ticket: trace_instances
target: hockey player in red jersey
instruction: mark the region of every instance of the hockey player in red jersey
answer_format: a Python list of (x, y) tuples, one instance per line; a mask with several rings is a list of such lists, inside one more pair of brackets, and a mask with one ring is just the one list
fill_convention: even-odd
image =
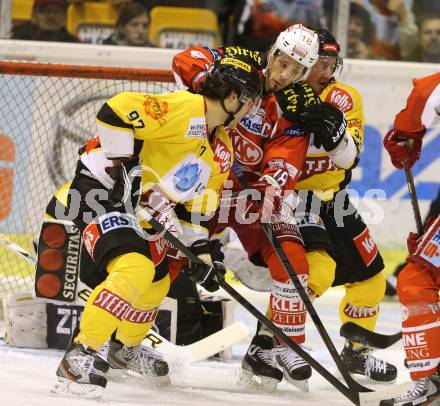
[[(306, 309), (260, 225), (261, 217), (250, 224), (248, 220), (257, 213), (267, 216), (272, 224), (284, 250), (303, 285), (307, 287), (308, 269), (303, 242), (294, 219), (292, 209), (287, 202), (292, 196), (284, 191), (292, 191), (304, 162), (305, 154), (309, 144), (309, 138), (297, 125), (298, 116), (306, 105), (317, 103), (317, 97), (309, 86), (301, 84), (288, 86), (295, 82), (304, 82), (318, 57), (318, 38), (314, 32), (300, 25), (294, 25), (282, 32), (269, 53), (265, 74), (264, 93), (261, 105), (258, 109), (246, 115), (231, 133), (234, 146), (235, 160), (246, 180), (247, 187), (262, 194), (261, 200), (240, 199), (232, 200), (220, 209), (216, 218), (210, 221), (210, 230), (214, 232), (229, 226), (236, 231), (250, 258), (255, 264), (268, 265), (273, 280), (268, 317), (293, 340), (300, 344), (304, 342), (304, 328)], [(196, 46), (176, 55), (173, 62), (173, 69), (178, 83), (197, 92), (213, 60), (223, 53), (263, 66), (263, 56), (257, 52), (250, 52), (237, 47), (227, 47), (218, 51)], [(283, 373), (277, 368), (274, 356), (270, 350), (273, 346), (272, 337), (261, 335), (255, 338), (243, 362), (243, 369), (249, 377), (256, 375), (262, 378), (264, 385), (273, 390), (283, 377)], [(299, 356), (289, 348), (282, 346), (277, 355), (277, 362), (283, 366), (286, 378), (293, 384), (301, 385), (311, 376), (311, 367)], [(243, 186), (235, 175), (231, 175), (227, 186), (232, 192), (242, 190)], [(241, 217), (240, 207), (244, 207), (246, 218)], [(261, 357), (254, 354), (267, 354), (262, 364)], [(273, 212), (265, 209), (274, 208)]]
[[(397, 283), (397, 293), (403, 310), (402, 321), (403, 342), (406, 359), (413, 383), (403, 395), (392, 399), (382, 400), (381, 406), (399, 405), (403, 406), (439, 404), (440, 398), (440, 303), (439, 299), (440, 279), (440, 215), (429, 220), (422, 236), (411, 232), (408, 238), (408, 247), (410, 255), (405, 266), (398, 276)], [(385, 135), (384, 144), (395, 168), (411, 168), (420, 156), (423, 136), (428, 128), (440, 124), (440, 72), (414, 81), (414, 87), (408, 98), (406, 108), (397, 114), (393, 128)]]
[[(342, 323), (353, 322), (370, 330), (374, 330), (379, 314), (379, 304), (385, 291), (385, 279), (381, 272), (383, 268), (383, 260), (377, 247), (360, 215), (350, 202), (345, 190), (351, 178), (351, 171), (358, 161), (364, 138), (364, 115), (361, 95), (354, 88), (334, 79), (342, 66), (337, 41), (328, 30), (321, 29), (317, 31), (320, 42), (320, 57), (306, 80), (324, 103), (310, 106), (300, 119), (302, 128), (310, 127), (314, 134), (309, 146), (300, 178), (295, 187), (299, 192), (301, 203), (296, 211), (296, 217), (306, 249), (306, 258), (309, 266), (308, 291), (312, 298), (319, 298), (332, 286), (344, 285), (345, 293), (338, 309)], [(375, 357), (371, 348), (347, 340), (341, 355), (342, 361), (350, 373), (364, 376), (374, 381), (393, 381), (397, 374), (397, 369), (392, 365)], [(246, 259), (242, 259), (234, 265), (247, 269), (245, 275), (250, 279), (254, 273), (264, 273), (264, 269), (257, 269)], [(263, 334), (271, 335), (260, 327), (254, 340)], [(226, 257), (230, 256), (227, 246), (225, 250)], [(366, 243), (371, 250), (365, 248)]]

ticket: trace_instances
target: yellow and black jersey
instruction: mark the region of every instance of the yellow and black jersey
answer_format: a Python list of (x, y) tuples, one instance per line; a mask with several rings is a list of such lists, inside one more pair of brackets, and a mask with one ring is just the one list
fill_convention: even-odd
[(232, 144), (223, 126), (218, 127), (215, 139), (212, 143), (208, 140), (205, 105), (203, 96), (183, 91), (164, 94), (120, 93), (107, 101), (97, 115), (97, 134), (80, 152), (82, 162), (99, 181), (108, 188), (112, 187), (113, 181), (107, 173), (105, 168), (113, 165), (112, 159), (124, 158), (139, 154), (143, 166), (142, 179), (144, 194), (156, 184), (174, 203), (183, 203), (189, 210), (208, 214), (217, 208), (219, 193), (228, 176), (232, 162), (233, 153)]
[(335, 83), (327, 87), (320, 96), (320, 100), (333, 104), (344, 112), (347, 123), (347, 134), (354, 142), (357, 153), (352, 162), (344, 168), (338, 167), (332, 160), (328, 153), (322, 148), (316, 148), (311, 141), (307, 153), (306, 159), (299, 182), (295, 185), (297, 190), (313, 190), (322, 200), (326, 201), (331, 200), (336, 192), (346, 187), (351, 179), (351, 171), (356, 165), (362, 148), (364, 137), (364, 118), (362, 98), (358, 91), (352, 87), (336, 81)]

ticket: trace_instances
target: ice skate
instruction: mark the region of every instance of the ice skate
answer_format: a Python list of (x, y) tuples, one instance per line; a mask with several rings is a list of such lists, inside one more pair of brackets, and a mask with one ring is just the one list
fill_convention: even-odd
[(141, 345), (132, 347), (125, 346), (120, 342), (114, 339), (110, 340), (107, 356), (107, 361), (111, 368), (110, 373), (112, 377), (118, 376), (118, 372), (122, 371), (132, 377), (140, 378), (156, 385), (166, 385), (170, 384), (169, 372), (169, 368), (167, 363), (159, 352), (149, 347)]
[(282, 368), (285, 379), (291, 384), (299, 389), (304, 392), (309, 392), (308, 380), (311, 376), (312, 370), (309, 364), (300, 356), (294, 351), (288, 347), (281, 347), (278, 351), (277, 359), (278, 363)]
[(107, 383), (105, 373), (108, 367), (104, 360), (98, 359), (95, 351), (78, 343), (72, 343), (66, 352), (56, 372), (58, 378), (58, 382), (51, 391), (54, 394), (67, 397), (95, 399), (100, 398)]
[(277, 366), (273, 351), (274, 345), (272, 337), (265, 335), (256, 335), (253, 339), (245, 356), (242, 362), (242, 375), (240, 378), (240, 383), (246, 386), (255, 387), (268, 392), (275, 392), (278, 383), (282, 381), (283, 377), (283, 373)]
[(355, 374), (364, 376), (369, 379), (376, 382), (393, 382), (397, 376), (397, 370), (395, 366), (383, 360), (375, 358), (372, 354), (375, 349), (365, 346), (363, 346), (358, 349), (353, 348), (353, 343), (349, 341), (346, 341), (344, 348), (340, 356), (343, 363), (350, 374)]
[(413, 382), (406, 392), (403, 395), (390, 399), (380, 401), (380, 406), (413, 406), (417, 405), (428, 406), (440, 406), (440, 376), (435, 375), (430, 377), (424, 378)]

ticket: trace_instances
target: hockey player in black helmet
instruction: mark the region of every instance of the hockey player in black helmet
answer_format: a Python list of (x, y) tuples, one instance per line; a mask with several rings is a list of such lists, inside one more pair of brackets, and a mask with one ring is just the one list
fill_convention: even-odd
[[(234, 127), (232, 124), (236, 123), (235, 116), (248, 101), (258, 102), (262, 94), (262, 72), (260, 72), (252, 65), (235, 58), (226, 56), (217, 59), (211, 67), (206, 75), (206, 79), (201, 86), (200, 93), (211, 99), (216, 99), (220, 100), (221, 106), (228, 116), (223, 124), (225, 127), (229, 126)], [(237, 93), (239, 102), (235, 111), (230, 111), (225, 105), (225, 98), (233, 91)]]
[[(79, 328), (57, 369), (58, 383), (52, 391), (63, 396), (99, 398), (107, 383), (107, 367), (97, 359), (97, 352), (110, 339), (107, 361), (112, 368), (128, 371), (143, 380), (154, 378), (158, 384), (170, 383), (168, 365), (157, 352), (141, 345), (157, 315), (159, 306), (169, 290), (170, 280), (166, 257), (167, 245), (153, 229), (136, 215), (141, 208), (162, 224), (182, 230), (178, 237), (198, 252), (208, 264), (200, 267), (189, 276), (211, 292), (219, 288), (215, 268), (220, 272), (225, 268), (216, 264), (224, 259), (220, 245), (209, 241), (207, 228), (200, 224), (196, 230), (183, 226), (170, 214), (178, 202), (188, 208), (186, 213), (187, 217), (208, 215), (218, 207), (218, 200), (202, 205), (198, 202), (207, 200), (208, 195), (219, 195), (231, 169), (233, 152), (232, 142), (223, 124), (233, 127), (259, 98), (262, 86), (257, 70), (247, 63), (228, 57), (219, 59), (208, 76), (203, 94), (194, 94), (187, 91), (159, 94), (128, 92), (118, 93), (106, 101), (97, 114), (96, 135), (81, 149), (74, 178), (60, 189), (67, 193), (56, 193), (46, 210), (46, 221), (66, 220), (64, 208), (70, 213), (73, 206), (76, 214), (75, 218), (69, 218), (82, 233), (83, 248), (93, 265), (81, 271), (81, 280), (93, 289), (85, 306)], [(100, 214), (88, 198), (90, 191), (99, 200)]]

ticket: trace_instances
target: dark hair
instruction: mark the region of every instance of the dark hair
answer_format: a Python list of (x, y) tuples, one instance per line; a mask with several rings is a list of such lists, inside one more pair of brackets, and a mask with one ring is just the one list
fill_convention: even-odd
[(423, 23), (428, 20), (440, 20), (440, 12), (434, 12), (436, 13), (425, 14), (419, 15), (416, 20), (416, 22), (420, 30), (422, 23)]
[(121, 9), (119, 16), (116, 23), (116, 27), (120, 27), (124, 26), (132, 20), (140, 15), (147, 14), (149, 18), (149, 10), (141, 3), (134, 2), (128, 4)]
[(350, 17), (355, 17), (359, 19), (362, 23), (364, 27), (363, 40), (366, 44), (371, 44), (374, 32), (374, 26), (373, 26), (369, 12), (363, 7), (357, 3), (351, 2), (350, 5)]

